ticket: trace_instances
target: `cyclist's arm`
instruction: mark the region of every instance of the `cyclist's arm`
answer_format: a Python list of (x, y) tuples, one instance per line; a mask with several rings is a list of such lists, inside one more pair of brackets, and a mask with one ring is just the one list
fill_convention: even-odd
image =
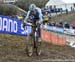
[(42, 15), (43, 17), (42, 10), (39, 8), (37, 8), (39, 13), (39, 24), (42, 24), (43, 20)]
[(28, 11), (27, 15), (24, 20), (24, 23), (28, 21), (27, 20), (29, 17), (30, 11)]
[(30, 11), (28, 11), (26, 16), (23, 21), (23, 27), (25, 31), (25, 27), (27, 23), (27, 19), (29, 18)]

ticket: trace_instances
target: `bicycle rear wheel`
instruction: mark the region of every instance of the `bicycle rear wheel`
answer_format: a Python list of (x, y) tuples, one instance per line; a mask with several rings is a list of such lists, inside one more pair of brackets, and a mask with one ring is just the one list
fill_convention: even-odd
[(36, 44), (36, 54), (37, 56), (41, 55), (42, 49), (41, 51), (42, 46), (41, 45), (41, 41), (40, 43), (38, 39), (35, 41), (37, 41)]

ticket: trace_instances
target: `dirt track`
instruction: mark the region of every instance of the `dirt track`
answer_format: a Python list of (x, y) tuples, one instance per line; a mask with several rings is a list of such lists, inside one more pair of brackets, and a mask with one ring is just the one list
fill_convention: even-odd
[[(21, 39), (17, 38), (15, 41), (15, 36), (11, 38), (14, 38), (12, 39), (8, 38), (12, 36), (7, 37), (6, 35), (3, 39), (3, 37), (0, 38), (0, 62), (52, 62), (51, 60), (56, 60), (54, 61), (53, 62), (58, 62), (58, 59), (61, 60), (67, 59), (66, 60), (68, 61), (66, 62), (70, 62), (68, 60), (73, 59), (75, 59), (75, 48), (72, 48), (68, 46), (58, 46), (50, 44), (44, 43), (42, 45), (42, 52), (41, 56), (36, 56), (35, 53), (32, 57), (28, 57), (25, 52), (25, 49), (26, 41), (22, 41), (25, 39), (23, 38), (19, 38)], [(75, 62), (74, 60), (70, 61), (72, 62)], [(64, 60), (63, 62), (65, 62)], [(59, 61), (60, 62), (62, 61)]]

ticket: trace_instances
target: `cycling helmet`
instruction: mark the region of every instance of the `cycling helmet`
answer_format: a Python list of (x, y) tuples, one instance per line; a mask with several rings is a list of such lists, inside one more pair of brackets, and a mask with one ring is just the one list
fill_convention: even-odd
[(35, 10), (36, 9), (36, 5), (35, 4), (31, 4), (29, 7), (30, 12), (31, 10)]

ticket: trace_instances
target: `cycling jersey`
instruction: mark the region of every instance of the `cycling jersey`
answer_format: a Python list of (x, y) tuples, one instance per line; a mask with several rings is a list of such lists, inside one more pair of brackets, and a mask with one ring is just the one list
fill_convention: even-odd
[[(43, 21), (42, 15), (43, 17), (41, 9), (37, 7), (36, 8), (36, 9), (39, 15), (37, 15), (39, 16), (35, 15), (35, 19), (37, 19), (37, 17), (39, 17), (38, 22), (40, 25)], [(32, 16), (31, 11), (28, 11), (27, 15), (24, 21), (25, 23), (30, 16), (31, 14)]]

